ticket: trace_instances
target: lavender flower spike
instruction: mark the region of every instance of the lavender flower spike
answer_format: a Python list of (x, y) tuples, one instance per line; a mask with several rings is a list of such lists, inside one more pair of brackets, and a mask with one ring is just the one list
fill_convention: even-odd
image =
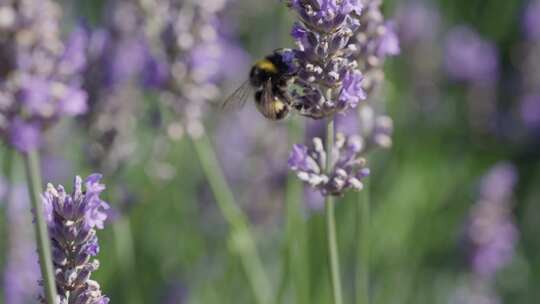
[(42, 196), (46, 219), (51, 239), (57, 289), (61, 304), (105, 304), (109, 303), (109, 298), (101, 294), (100, 287), (97, 282), (90, 279), (91, 274), (100, 267), (97, 259), (91, 259), (99, 253), (99, 246), (95, 230), (104, 228), (104, 222), (107, 217), (106, 211), (110, 206), (100, 199), (99, 195), (106, 187), (100, 183), (101, 175), (93, 173), (84, 182), (85, 191), (83, 188), (83, 181), (78, 175), (75, 179), (73, 192), (69, 195), (61, 185), (55, 188), (52, 184), (48, 184), (47, 189)]
[(487, 175), (482, 179), (480, 198), (471, 211), (471, 215), (467, 231), (467, 235), (471, 249), (470, 261), (474, 274), (483, 279), (490, 280), (495, 274), (500, 269), (509, 263), (513, 256), (518, 237), (518, 231), (511, 215), (511, 210), (512, 194), (517, 181), (517, 172), (513, 165), (506, 163), (500, 163), (491, 169)]
[(294, 106), (302, 115), (317, 119), (328, 117), (356, 106), (365, 96), (362, 86), (363, 77), (356, 62), (352, 57), (350, 41), (360, 24), (354, 16), (360, 14), (363, 7), (358, 0), (292, 0), (287, 3), (299, 15), (299, 20), (292, 29), (292, 36), (295, 40), (298, 47), (295, 51), (298, 65), (298, 71), (295, 83), (300, 89), (294, 92), (295, 102)]
[(340, 133), (336, 134), (335, 154), (332, 158), (334, 161), (329, 171), (325, 170), (327, 156), (321, 138), (313, 138), (313, 147), (309, 148), (304, 145), (295, 145), (289, 157), (288, 163), (290, 168), (295, 171), (299, 179), (319, 190), (324, 195), (332, 195), (337, 196), (342, 195), (347, 189), (362, 190), (363, 184), (361, 180), (369, 175), (369, 169), (365, 167), (366, 160), (358, 155), (363, 149), (364, 144), (361, 136), (353, 136), (347, 137)]
[(358, 64), (360, 70), (365, 77), (362, 86), (369, 98), (382, 83), (384, 79), (383, 65), (387, 57), (398, 55), (401, 52), (399, 40), (396, 33), (394, 21), (385, 21), (381, 8), (382, 0), (364, 0), (365, 6), (360, 15), (355, 16), (360, 25), (354, 34), (348, 46)]
[(31, 0), (8, 1), (0, 2), (0, 65), (1, 69), (0, 84), (0, 135), (7, 142), (19, 151), (28, 152), (37, 148), (41, 141), (41, 132), (61, 117), (77, 115), (86, 112), (86, 93), (79, 87), (78, 74), (86, 62), (82, 53), (83, 47), (78, 47), (80, 41), (73, 39), (64, 44), (60, 38), (59, 22), (61, 9), (54, 1), (46, 0), (37, 1)]

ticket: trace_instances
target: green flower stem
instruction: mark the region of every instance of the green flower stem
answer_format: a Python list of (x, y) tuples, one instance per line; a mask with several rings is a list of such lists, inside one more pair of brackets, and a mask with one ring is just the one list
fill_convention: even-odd
[[(327, 195), (325, 200), (326, 222), (329, 260), (329, 264), (334, 304), (343, 304), (341, 285), (339, 259), (337, 240), (336, 224), (335, 221), (334, 199), (331, 195)], [(333, 160), (334, 138), (334, 122), (333, 118), (330, 118), (327, 124), (326, 155), (327, 155), (326, 164), (326, 172), (328, 173), (331, 169)]]
[(281, 269), (278, 290), (277, 288), (276, 304), (284, 303), (285, 296), (287, 289), (289, 285), (289, 280), (290, 276), (289, 269), (290, 264), (289, 259), (289, 246), (287, 240), (286, 240), (281, 251), (282, 258), (281, 261)]
[(1, 228), (0, 241), (0, 248), (4, 250), (0, 250), (0, 269), (5, 269), (7, 262), (7, 258), (9, 242), (9, 232), (10, 226), (8, 217), (8, 213), (11, 206), (12, 191), (14, 183), (14, 169), (13, 171), (14, 154), (13, 150), (9, 149), (5, 150), (3, 165), (2, 163), (2, 169), (3, 173), (6, 178), (7, 186), (6, 192), (2, 198), (3, 202), (3, 208), (1, 208), (2, 214)]
[(41, 201), (42, 186), (39, 163), (39, 157), (37, 151), (33, 150), (27, 153), (23, 153), (29, 194), (35, 216), (34, 226), (38, 250), (40, 266), (45, 292), (45, 298), (48, 303), (56, 303), (57, 295), (55, 278), (53, 268), (50, 242), (47, 225), (44, 216), (43, 207)]
[(218, 205), (224, 217), (230, 226), (231, 232), (230, 239), (239, 256), (258, 304), (267, 304), (272, 303), (272, 294), (270, 282), (264, 270), (261, 260), (257, 251), (255, 240), (249, 229), (248, 221), (245, 215), (236, 203), (232, 192), (227, 183), (209, 139), (205, 133), (197, 138), (192, 138), (193, 143), (203, 170), (209, 183)]
[[(287, 249), (286, 251), (287, 257), (283, 262), (288, 264), (288, 273), (291, 278), (294, 291), (295, 301), (296, 304), (310, 303), (309, 296), (309, 270), (307, 254), (307, 228), (306, 222), (302, 217), (302, 185), (293, 174), (289, 174), (287, 182), (286, 199), (285, 197), (286, 209), (286, 243)], [(289, 136), (292, 142), (295, 142), (302, 137), (303, 129), (293, 120), (289, 127)]]
[(112, 227), (115, 243), (115, 249), (117, 264), (122, 278), (121, 280), (123, 284), (122, 290), (125, 301), (128, 301), (133, 304), (141, 303), (140, 290), (133, 287), (130, 283), (131, 278), (137, 277), (136, 272), (135, 254), (130, 220), (126, 215), (120, 215), (119, 218), (114, 221)]
[(356, 259), (355, 268), (355, 285), (355, 303), (360, 304), (370, 304), (369, 288), (370, 274), (369, 268), (370, 262), (370, 251), (369, 247), (370, 243), (370, 205), (369, 182), (369, 177), (364, 178), (364, 189), (358, 193), (358, 200), (356, 204), (356, 216), (355, 224), (356, 228), (355, 235), (356, 235), (355, 242)]

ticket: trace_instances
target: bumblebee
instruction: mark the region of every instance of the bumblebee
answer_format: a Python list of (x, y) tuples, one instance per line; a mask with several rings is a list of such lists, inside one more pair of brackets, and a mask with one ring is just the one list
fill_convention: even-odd
[(250, 70), (249, 79), (241, 86), (223, 103), (223, 108), (233, 104), (237, 104), (244, 105), (249, 96), (254, 93), (254, 98), (257, 109), (265, 118), (275, 121), (283, 119), (289, 114), (291, 108), (292, 100), (288, 92), (288, 87), (293, 80), (295, 75), (294, 60), (294, 54), (292, 49), (277, 49), (271, 54), (256, 62)]

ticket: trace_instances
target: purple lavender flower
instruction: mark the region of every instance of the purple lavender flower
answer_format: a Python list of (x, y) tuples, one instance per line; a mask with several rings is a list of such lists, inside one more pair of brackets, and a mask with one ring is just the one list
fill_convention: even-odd
[(84, 60), (81, 56), (80, 40), (71, 39), (65, 44), (60, 41), (58, 23), (61, 11), (57, 4), (49, 0), (39, 1), (22, 0), (20, 1), (8, 1), (0, 4), (0, 14), (2, 18), (0, 25), (0, 64), (1, 68), (0, 97), (0, 133), (8, 143), (18, 150), (24, 152), (37, 148), (40, 144), (42, 131), (63, 116), (74, 116), (86, 112), (86, 93), (81, 90), (78, 83), (77, 75), (84, 64)]
[(530, 40), (534, 40), (536, 41), (540, 40), (540, 1), (536, 0), (532, 0), (527, 7), (524, 15), (523, 22), (523, 27), (526, 35)]
[(472, 248), (470, 258), (471, 266), (475, 275), (485, 280), (490, 280), (498, 270), (510, 262), (514, 254), (514, 250), (518, 237), (518, 232), (511, 215), (511, 199), (513, 190), (517, 181), (517, 173), (515, 168), (511, 164), (505, 163), (501, 163), (492, 168), (482, 180), (480, 191), (480, 198), (471, 211), (471, 216), (467, 231), (467, 236)]
[(147, 20), (147, 34), (153, 42), (152, 57), (147, 63), (153, 73), (146, 83), (152, 84), (162, 91), (160, 98), (163, 105), (172, 110), (180, 117), (180, 122), (176, 121), (170, 123), (169, 130), (173, 129), (177, 131), (172, 134), (183, 134), (184, 128), (189, 135), (196, 137), (201, 135), (203, 129), (200, 121), (208, 102), (219, 97), (220, 90), (219, 85), (223, 79), (223, 67), (222, 63), (227, 61), (230, 54), (225, 54), (224, 50), (231, 50), (231, 44), (220, 31), (221, 24), (218, 13), (224, 9), (226, 1), (208, 1), (204, 2), (192, 0), (182, 1), (162, 0), (158, 1), (149, 1), (143, 4)]
[(366, 99), (361, 84), (363, 77), (355, 61), (351, 58), (348, 46), (353, 34), (359, 27), (359, 22), (353, 16), (362, 12), (362, 6), (359, 1), (355, 0), (338, 1), (334, 0), (317, 1), (313, 0), (294, 0), (289, 2), (290, 7), (298, 14), (299, 20), (292, 29), (292, 35), (298, 46), (296, 53), (298, 67), (297, 76), (294, 82), (302, 89), (294, 92), (295, 106), (302, 115), (317, 119), (324, 118), (357, 106), (360, 100)]
[(449, 75), (453, 78), (459, 81), (474, 82), (493, 82), (498, 76), (499, 60), (497, 48), (490, 42), (484, 39), (471, 28), (464, 26), (458, 26), (449, 32), (446, 41), (445, 67)]
[[(346, 109), (355, 108), (374, 91), (383, 80), (382, 64), (386, 57), (396, 55), (400, 52), (399, 42), (392, 22), (385, 22), (380, 8), (381, 4), (380, 0), (360, 1), (322, 1), (298, 0), (288, 2), (290, 6), (299, 16), (300, 21), (293, 26), (292, 35), (299, 48), (295, 50), (297, 69), (295, 83), (300, 89), (292, 92), (295, 102), (294, 106), (302, 115), (317, 119), (334, 116), (336, 113), (343, 114), (335, 116), (338, 130), (351, 134), (364, 133), (346, 137), (341, 133), (337, 138), (335, 154), (332, 158), (334, 163), (328, 172), (324, 170), (326, 157), (320, 138), (314, 138), (314, 148), (310, 149), (303, 145), (295, 145), (289, 157), (289, 167), (296, 172), (299, 178), (318, 190), (324, 195), (340, 195), (347, 189), (361, 190), (362, 186), (361, 179), (369, 173), (360, 154), (366, 152), (367, 143), (388, 147), (391, 143), (392, 124), (390, 119), (386, 117), (358, 121), (358, 115), (348, 115)], [(362, 104), (362, 109), (371, 107)]]
[(322, 140), (319, 138), (313, 138), (313, 147), (308, 147), (304, 145), (294, 145), (289, 157), (288, 163), (291, 170), (295, 171), (299, 179), (317, 189), (324, 195), (332, 195), (337, 196), (342, 195), (347, 189), (361, 190), (363, 187), (361, 180), (369, 175), (369, 169), (365, 168), (365, 159), (358, 157), (363, 148), (363, 143), (361, 138), (357, 136), (346, 137), (344, 134), (337, 133), (334, 154), (331, 158), (335, 160), (329, 169), (325, 171), (327, 155), (324, 149)]
[(98, 260), (90, 260), (100, 252), (95, 229), (103, 229), (109, 205), (98, 197), (106, 187), (100, 183), (101, 175), (93, 174), (84, 181), (77, 176), (74, 182), (74, 191), (69, 195), (61, 185), (56, 188), (49, 183), (46, 191), (42, 196), (46, 219), (51, 239), (54, 266), (56, 275), (56, 283), (61, 303), (107, 304), (110, 300), (101, 294), (99, 283), (90, 279), (91, 274), (99, 268)]

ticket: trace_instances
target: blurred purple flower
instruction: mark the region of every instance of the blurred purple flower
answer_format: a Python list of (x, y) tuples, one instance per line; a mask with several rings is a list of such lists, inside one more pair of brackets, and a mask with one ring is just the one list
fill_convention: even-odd
[(0, 4), (0, 14), (3, 18), (0, 27), (0, 62), (2, 62), (2, 81), (0, 85), (0, 97), (2, 104), (0, 111), (0, 132), (6, 141), (20, 151), (26, 152), (39, 147), (44, 129), (63, 116), (73, 116), (86, 111), (86, 95), (79, 87), (79, 73), (85, 62), (82, 52), (84, 41), (78, 38), (78, 33), (74, 33), (65, 45), (59, 38), (59, 21), (61, 10), (57, 4), (49, 0), (37, 1), (22, 0), (17, 2)]
[(522, 120), (528, 128), (533, 129), (540, 129), (540, 94), (532, 94), (526, 96), (522, 98), (520, 105), (521, 107), (520, 112)]
[(89, 45), (88, 36), (85, 29), (79, 26), (74, 29), (65, 45), (65, 50), (59, 63), (60, 64), (59, 69), (63, 74), (76, 74), (85, 69), (87, 64), (86, 49)]
[(399, 55), (401, 51), (399, 39), (395, 29), (397, 25), (393, 22), (386, 22), (385, 29), (384, 33), (380, 39), (379, 46), (377, 50), (377, 55), (380, 57), (394, 56)]
[(39, 290), (37, 283), (39, 279), (40, 270), (37, 262), (38, 258), (35, 248), (35, 243), (33, 230), (31, 226), (31, 216), (29, 212), (30, 204), (27, 190), (25, 186), (21, 185), (8, 185), (11, 190), (6, 192), (11, 196), (1, 200), (6, 202), (7, 222), (9, 234), (7, 247), (6, 264), (3, 275), (3, 287), (5, 304), (22, 304), (35, 303)]
[(88, 42), (87, 54), (88, 64), (84, 74), (84, 86), (89, 93), (89, 111), (83, 118), (84, 128), (88, 133), (89, 140), (86, 149), (88, 161), (95, 169), (107, 175), (116, 174), (131, 159), (137, 147), (134, 134), (136, 129), (138, 106), (142, 97), (140, 83), (147, 85), (150, 81), (157, 82), (155, 74), (159, 73), (158, 68), (149, 64), (150, 44), (147, 40), (144, 25), (143, 12), (136, 2), (124, 1), (109, 1), (105, 7), (103, 27), (93, 29), (86, 27), (81, 27), (81, 31), (86, 35)]
[(511, 207), (512, 195), (517, 179), (517, 173), (515, 168), (511, 164), (505, 163), (500, 163), (491, 169), (483, 179), (481, 183), (479, 200), (474, 206), (471, 212), (469, 224), (467, 228), (467, 236), (471, 246), (471, 254), (470, 258), (471, 266), (475, 275), (485, 280), (490, 280), (496, 272), (510, 262), (513, 256), (518, 237), (518, 231), (513, 220)]
[(404, 44), (409, 45), (433, 40), (437, 34), (440, 27), (440, 16), (437, 11), (421, 1), (416, 1), (412, 2), (407, 2), (398, 6), (396, 14), (396, 20), (400, 39)]
[(382, 1), (378, 0), (369, 0), (364, 2), (365, 6), (356, 18), (359, 25), (354, 32), (347, 48), (358, 65), (359, 70), (363, 73), (364, 78), (362, 86), (368, 98), (369, 98), (384, 80), (384, 76), (383, 65), (386, 58), (390, 56), (394, 56), (400, 54), (400, 45), (396, 30), (396, 25), (394, 21), (386, 21), (381, 9)]
[(459, 81), (476, 82), (492, 82), (496, 80), (498, 76), (499, 62), (498, 50), (494, 44), (482, 38), (479, 34), (469, 27), (463, 26), (458, 26), (450, 31), (447, 35), (445, 46), (446, 50), (445, 59), (445, 67), (448, 74), (453, 78)]
[(523, 20), (523, 26), (526, 36), (531, 40), (536, 40), (536, 41), (540, 40), (540, 1), (536, 0), (531, 0), (526, 9)]
[(40, 145), (41, 141), (41, 136), (40, 127), (37, 122), (27, 122), (19, 118), (14, 118), (11, 123), (9, 139), (14, 148), (20, 151), (29, 151)]
[(99, 268), (99, 261), (90, 259), (98, 254), (99, 250), (98, 240), (96, 234), (96, 229), (103, 229), (109, 205), (98, 197), (105, 188), (104, 184), (100, 184), (101, 174), (92, 174), (84, 181), (77, 176), (74, 182), (74, 189), (71, 194), (67, 193), (61, 185), (56, 188), (49, 183), (46, 191), (42, 197), (45, 214), (51, 240), (53, 259), (56, 276), (56, 283), (61, 303), (108, 303), (109, 299), (101, 294), (100, 287), (98, 283), (90, 279), (91, 274)]
[[(146, 30), (153, 47), (147, 63), (150, 73), (145, 80), (146, 84), (161, 91), (160, 100), (163, 105), (176, 113), (175, 120), (170, 122), (167, 129), (177, 131), (168, 133), (172, 139), (176, 139), (185, 132), (191, 136), (198, 137), (204, 131), (201, 120), (208, 106), (208, 102), (219, 98), (221, 85), (224, 80), (228, 65), (238, 58), (232, 50), (236, 52), (239, 48), (234, 48), (229, 38), (223, 31), (222, 21), (219, 14), (225, 7), (227, 1), (196, 1), (192, 0), (180, 2), (168, 0), (161, 0), (143, 4), (148, 26)], [(229, 72), (238, 68), (229, 68)]]

